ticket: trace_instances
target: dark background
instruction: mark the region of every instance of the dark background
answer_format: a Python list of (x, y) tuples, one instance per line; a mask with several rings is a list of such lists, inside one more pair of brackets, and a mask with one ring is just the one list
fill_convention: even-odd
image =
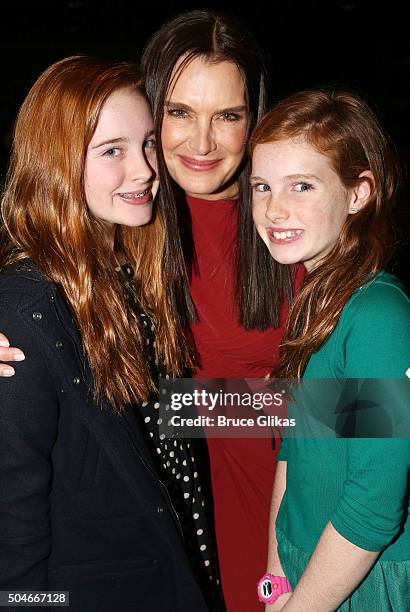
[[(410, 166), (410, 39), (408, 32), (407, 0), (400, 3), (383, 0), (379, 3), (360, 0), (297, 1), (251, 0), (241, 5), (237, 2), (168, 2), (164, 4), (147, 0), (66, 0), (44, 1), (3, 3), (0, 13), (1, 78), (0, 109), (1, 155), (0, 170), (3, 175), (7, 161), (12, 127), (17, 109), (37, 76), (51, 63), (63, 57), (78, 53), (89, 53), (119, 59), (137, 59), (145, 42), (165, 19), (183, 10), (206, 7), (223, 10), (241, 19), (256, 36), (266, 54), (270, 71), (272, 101), (294, 90), (325, 84), (341, 84), (353, 88), (365, 97), (377, 111), (398, 149), (404, 170), (404, 186), (397, 210), (398, 225), (402, 229), (409, 226), (409, 182), (406, 169)], [(402, 238), (400, 251), (395, 261), (394, 271), (409, 284), (406, 244)]]

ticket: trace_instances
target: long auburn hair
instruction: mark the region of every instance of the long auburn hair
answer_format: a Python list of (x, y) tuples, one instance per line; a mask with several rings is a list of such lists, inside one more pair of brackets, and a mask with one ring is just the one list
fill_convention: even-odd
[(392, 145), (380, 125), (374, 113), (362, 99), (350, 91), (333, 89), (316, 89), (296, 93), (279, 102), (262, 120), (251, 136), (249, 149), (251, 155), (257, 145), (297, 137), (303, 139), (329, 158), (345, 188), (352, 188), (360, 182), (359, 174), (369, 169), (374, 177), (371, 194), (365, 206), (357, 212), (348, 216), (337, 241), (329, 253), (307, 277), (291, 308), (281, 348), (280, 362), (272, 374), (279, 377), (296, 378), (303, 374), (310, 356), (319, 349), (334, 330), (343, 308), (354, 291), (373, 278), (383, 268), (393, 251), (391, 226), (392, 208), (398, 182), (398, 162)]
[[(161, 133), (166, 97), (172, 84), (188, 63), (199, 56), (212, 63), (230, 62), (236, 65), (243, 78), (249, 117), (249, 130), (253, 128), (266, 111), (267, 85), (267, 73), (262, 53), (254, 37), (234, 18), (220, 12), (204, 9), (190, 11), (179, 14), (163, 24), (151, 38), (144, 49), (141, 62), (148, 97), (152, 105), (155, 125), (157, 142), (161, 143)], [(236, 296), (239, 307), (239, 322), (246, 328), (264, 329), (270, 326), (278, 327), (280, 306), (283, 295), (291, 296), (291, 281), (287, 267), (277, 263), (265, 251), (253, 229), (250, 234), (243, 230), (244, 226), (252, 227), (249, 184), (250, 164), (246, 154), (237, 172), (239, 191), (238, 247), (235, 256), (237, 266), (236, 283)], [(189, 233), (190, 220), (180, 190), (167, 171), (162, 149), (158, 146), (158, 162), (162, 183), (161, 196), (170, 202), (178, 200), (178, 207), (180, 230), (184, 238), (183, 243), (188, 270), (192, 270), (195, 260), (195, 246)], [(254, 275), (252, 252), (258, 250), (259, 257), (263, 262), (263, 274)], [(182, 57), (178, 72), (174, 76), (174, 68)], [(277, 290), (272, 295), (272, 286)]]
[(173, 216), (172, 203), (156, 211), (152, 222), (143, 227), (116, 226), (115, 249), (109, 243), (104, 223), (91, 215), (86, 204), (83, 180), (86, 151), (97, 125), (104, 103), (112, 93), (122, 89), (132, 88), (145, 96), (138, 67), (130, 63), (114, 63), (107, 60), (75, 55), (52, 65), (38, 78), (23, 103), (16, 122), (11, 160), (2, 202), (3, 227), (1, 231), (0, 266), (11, 264), (28, 257), (34, 262), (42, 273), (60, 288), (75, 316), (85, 352), (93, 374), (95, 399), (107, 398), (118, 411), (125, 404), (146, 399), (154, 387), (142, 348), (142, 340), (137, 318), (129, 302), (129, 296), (116, 271), (116, 253), (122, 253), (135, 270), (134, 287), (137, 300), (151, 315), (157, 328), (156, 357), (164, 363), (171, 374), (178, 375), (191, 361), (182, 330), (189, 317), (189, 301), (183, 257)]

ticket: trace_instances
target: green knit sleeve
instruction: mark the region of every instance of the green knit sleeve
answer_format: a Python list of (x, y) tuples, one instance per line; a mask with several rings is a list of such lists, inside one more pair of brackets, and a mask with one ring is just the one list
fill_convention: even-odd
[(410, 445), (407, 439), (362, 439), (349, 439), (348, 446), (348, 476), (345, 483), (343, 493), (331, 518), (332, 525), (341, 535), (354, 544), (366, 550), (379, 551), (385, 548), (398, 533), (403, 522), (408, 505), (408, 499), (406, 492), (408, 473), (410, 462)]
[(405, 376), (406, 369), (410, 367), (410, 301), (398, 283), (393, 281), (394, 277), (384, 273), (380, 278), (365, 286), (355, 294), (345, 308), (341, 316), (338, 345), (338, 353), (343, 356), (343, 378), (401, 378)]
[(277, 457), (277, 461), (287, 461), (288, 445), (288, 440), (287, 438), (283, 438), (280, 444), (280, 448)]
[[(410, 439), (404, 438), (374, 438), (348, 439), (347, 474), (342, 496), (331, 518), (331, 523), (340, 534), (356, 545), (366, 550), (379, 551), (386, 547), (399, 532), (408, 508), (408, 498), (406, 492), (410, 466)], [(406, 369), (410, 366), (410, 301), (393, 281), (380, 280), (367, 286), (351, 302), (343, 315), (339, 332), (341, 353), (344, 357), (344, 378), (404, 378)]]

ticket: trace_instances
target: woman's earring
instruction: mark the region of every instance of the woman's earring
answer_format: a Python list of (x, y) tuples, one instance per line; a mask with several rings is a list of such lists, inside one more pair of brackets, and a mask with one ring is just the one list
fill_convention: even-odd
[(357, 208), (352, 206), (352, 207), (349, 208), (349, 212), (351, 213), (355, 213), (357, 212)]

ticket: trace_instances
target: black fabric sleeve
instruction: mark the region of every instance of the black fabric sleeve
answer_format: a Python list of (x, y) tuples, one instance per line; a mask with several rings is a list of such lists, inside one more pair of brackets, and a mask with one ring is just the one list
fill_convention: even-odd
[(26, 356), (25, 361), (15, 364), (16, 374), (10, 378), (0, 378), (0, 589), (47, 589), (48, 559), (51, 547), (50, 518), (50, 498), (53, 477), (51, 458), (52, 450), (57, 436), (58, 418), (58, 396), (53, 381), (52, 370), (42, 349), (33, 322), (33, 328), (12, 308), (0, 304), (0, 328), (15, 345), (21, 347)]

